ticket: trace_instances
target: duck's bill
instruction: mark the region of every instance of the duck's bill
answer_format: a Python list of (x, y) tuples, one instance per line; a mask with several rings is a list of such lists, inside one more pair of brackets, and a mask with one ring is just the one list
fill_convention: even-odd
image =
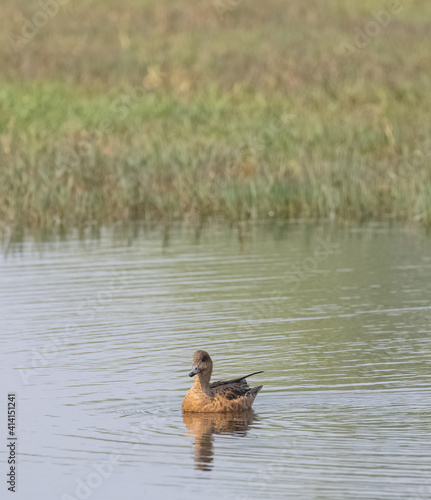
[(193, 377), (200, 372), (199, 368), (197, 366), (193, 366), (192, 369), (193, 370), (189, 373), (189, 377)]

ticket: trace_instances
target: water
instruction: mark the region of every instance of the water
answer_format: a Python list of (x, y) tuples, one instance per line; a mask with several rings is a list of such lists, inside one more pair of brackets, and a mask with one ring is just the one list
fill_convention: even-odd
[[(125, 232), (104, 230), (99, 237), (37, 243), (29, 239), (3, 246), (0, 261), (0, 291), (2, 354), (2, 498), (6, 496), (6, 393), (16, 391), (18, 451), (16, 499), (116, 499), (120, 498), (191, 499), (427, 499), (431, 498), (430, 384), (431, 366), (431, 238), (422, 230), (391, 229), (380, 225), (357, 228), (344, 228), (276, 225), (241, 229), (216, 226), (195, 232), (186, 228)], [(191, 354), (199, 348), (208, 350), (213, 358), (215, 380), (264, 369), (264, 373), (248, 379), (251, 385), (265, 385), (255, 402), (254, 411), (246, 415), (182, 415), (179, 407), (190, 384)]]

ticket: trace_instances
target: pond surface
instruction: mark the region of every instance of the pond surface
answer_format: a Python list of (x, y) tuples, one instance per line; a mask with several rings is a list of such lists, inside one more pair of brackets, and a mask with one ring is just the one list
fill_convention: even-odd
[[(421, 229), (393, 229), (378, 225), (356, 228), (281, 225), (242, 227), (213, 226), (196, 232), (183, 227), (166, 230), (101, 231), (100, 237), (36, 243), (29, 239), (19, 243), (3, 244), (0, 259), (0, 292), (3, 406), (8, 392), (16, 392), (18, 449), (17, 493), (14, 498), (39, 500), (147, 498), (152, 499), (417, 499), (431, 499), (431, 238)], [(214, 380), (265, 370), (249, 379), (249, 385), (265, 385), (254, 403), (254, 412), (242, 416), (181, 415), (181, 402), (192, 381), (188, 376), (194, 350), (207, 349), (214, 360)], [(3, 434), (1, 499), (6, 497), (6, 409), (1, 409)]]

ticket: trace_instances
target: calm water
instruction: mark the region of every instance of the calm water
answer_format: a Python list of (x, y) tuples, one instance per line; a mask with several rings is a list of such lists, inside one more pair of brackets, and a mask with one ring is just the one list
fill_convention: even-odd
[[(37, 243), (30, 240), (2, 246), (0, 261), (0, 295), (2, 358), (2, 467), (1, 498), (6, 498), (6, 393), (15, 391), (18, 403), (18, 491), (14, 498), (50, 500), (142, 498), (157, 499), (431, 499), (431, 238), (422, 230), (389, 229), (379, 225), (353, 229), (295, 226), (254, 227), (241, 231), (217, 226), (195, 233), (189, 229), (137, 231), (128, 234), (102, 230), (101, 237)], [(237, 417), (218, 415), (181, 415), (181, 402), (192, 381), (188, 376), (193, 352), (200, 347), (209, 351), (215, 363), (214, 379), (265, 370), (248, 381), (253, 385), (265, 384), (255, 403), (253, 413)]]

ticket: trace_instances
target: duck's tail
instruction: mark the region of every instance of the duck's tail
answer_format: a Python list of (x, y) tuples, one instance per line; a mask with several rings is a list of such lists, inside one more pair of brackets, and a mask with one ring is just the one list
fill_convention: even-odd
[(249, 393), (253, 395), (254, 397), (259, 393), (263, 386), (263, 385), (255, 387), (254, 387), (250, 389)]

